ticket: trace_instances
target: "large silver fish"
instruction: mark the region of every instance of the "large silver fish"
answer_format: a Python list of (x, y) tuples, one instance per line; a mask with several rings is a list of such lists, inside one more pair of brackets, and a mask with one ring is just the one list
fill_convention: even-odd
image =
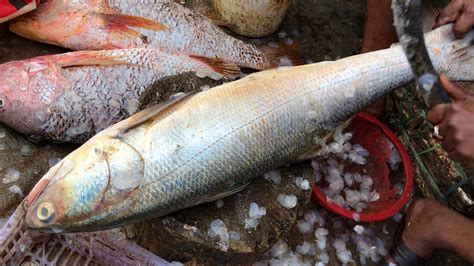
[[(413, 79), (412, 71), (400, 46), (395, 46), (389, 49), (350, 57), (333, 62), (326, 62), (297, 67), (271, 70), (251, 75), (241, 80), (223, 85), (171, 103), (146, 110), (103, 131), (64, 159), (50, 170), (29, 196), (27, 202), (31, 205), (26, 217), (26, 223), (30, 228), (60, 231), (87, 231), (111, 228), (153, 217), (160, 216), (235, 192), (241, 186), (255, 177), (273, 168), (306, 158), (314, 153), (320, 140), (336, 127), (341, 124), (370, 103)], [(453, 80), (474, 80), (474, 30), (461, 40), (456, 40), (449, 25), (426, 34), (426, 42), (437, 71), (446, 73)]]

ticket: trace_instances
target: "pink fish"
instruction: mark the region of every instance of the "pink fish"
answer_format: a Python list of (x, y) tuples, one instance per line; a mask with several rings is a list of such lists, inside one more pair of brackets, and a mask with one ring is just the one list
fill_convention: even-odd
[(61, 142), (83, 142), (105, 128), (135, 113), (138, 107), (138, 98), (155, 82), (163, 77), (191, 71), (214, 74), (218, 72), (222, 75), (232, 76), (240, 73), (238, 67), (212, 59), (179, 55), (172, 55), (152, 49), (124, 49), (118, 50), (73, 52), (64, 54), (38, 57), (33, 59), (11, 62), (0, 65), (0, 121), (34, 140), (51, 140)]
[(135, 1), (123, 0), (88, 0), (82, 1), (50, 0), (41, 4), (36, 11), (14, 21), (9, 27), (12, 31), (24, 37), (38, 41), (58, 45), (75, 50), (92, 50), (132, 48), (148, 48), (159, 49), (166, 52), (177, 52), (213, 58), (218, 58), (226, 62), (241, 66), (260, 70), (279, 65), (281, 58), (288, 56), (293, 59), (296, 53), (291, 47), (282, 45), (279, 49), (260, 49), (228, 35), (208, 18), (196, 13), (172, 0)]

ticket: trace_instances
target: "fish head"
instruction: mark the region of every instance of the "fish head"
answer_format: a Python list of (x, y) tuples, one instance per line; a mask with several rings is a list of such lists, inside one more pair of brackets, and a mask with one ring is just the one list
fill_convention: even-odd
[(125, 216), (131, 210), (130, 195), (137, 192), (136, 190), (142, 181), (144, 166), (135, 149), (120, 140), (104, 138), (98, 135), (65, 158), (59, 163), (57, 168), (53, 167), (43, 179), (51, 180), (46, 187), (31, 205), (27, 213), (25, 220), (27, 226), (32, 229), (56, 232), (79, 232), (101, 230), (116, 226), (120, 218)]
[(64, 79), (54, 62), (40, 58), (29, 60), (15, 61), (0, 65), (0, 75), (2, 78), (0, 81), (0, 122), (28, 136), (36, 136), (42, 134), (42, 129), (48, 115), (47, 106), (55, 100), (62, 92), (62, 83)]
[(81, 31), (87, 27), (88, 22), (86, 18), (87, 13), (93, 8), (98, 6), (94, 2), (105, 2), (94, 0), (77, 1), (61, 0), (47, 0), (40, 3), (36, 10), (13, 20), (9, 27), (11, 31), (23, 37), (37, 41), (60, 46), (69, 38), (73, 38), (78, 35)]

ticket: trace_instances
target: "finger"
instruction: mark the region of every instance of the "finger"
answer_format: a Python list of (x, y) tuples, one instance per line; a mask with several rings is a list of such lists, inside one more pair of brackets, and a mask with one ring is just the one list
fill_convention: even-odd
[(464, 4), (462, 0), (452, 0), (446, 7), (440, 14), (440, 15), (437, 20), (436, 24), (439, 26), (452, 22), (456, 21), (456, 20), (463, 8)]
[(448, 135), (442, 140), (441, 144), (444, 150), (449, 153), (453, 152), (455, 150), (456, 144), (453, 138)]
[(442, 122), (445, 117), (447, 111), (450, 107), (450, 104), (439, 104), (432, 108), (427, 115), (427, 119), (431, 124), (436, 125), (437, 125)]
[(463, 38), (472, 28), (474, 24), (474, 11), (466, 10), (463, 13), (455, 23), (453, 27), (453, 33), (454, 31), (456, 37), (459, 38)]
[(464, 91), (456, 86), (455, 84), (450, 81), (449, 80), (446, 75), (441, 75), (440, 79), (441, 83), (444, 88), (444, 89), (448, 94), (452, 98), (456, 101), (460, 101), (464, 100), (468, 98), (469, 94)]

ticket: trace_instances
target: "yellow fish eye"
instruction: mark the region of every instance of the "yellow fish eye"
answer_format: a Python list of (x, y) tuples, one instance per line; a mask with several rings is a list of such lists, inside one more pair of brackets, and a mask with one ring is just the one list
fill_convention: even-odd
[(39, 205), (37, 209), (37, 216), (40, 221), (47, 222), (53, 218), (55, 213), (53, 206), (49, 203), (48, 202), (44, 202), (40, 204)]

